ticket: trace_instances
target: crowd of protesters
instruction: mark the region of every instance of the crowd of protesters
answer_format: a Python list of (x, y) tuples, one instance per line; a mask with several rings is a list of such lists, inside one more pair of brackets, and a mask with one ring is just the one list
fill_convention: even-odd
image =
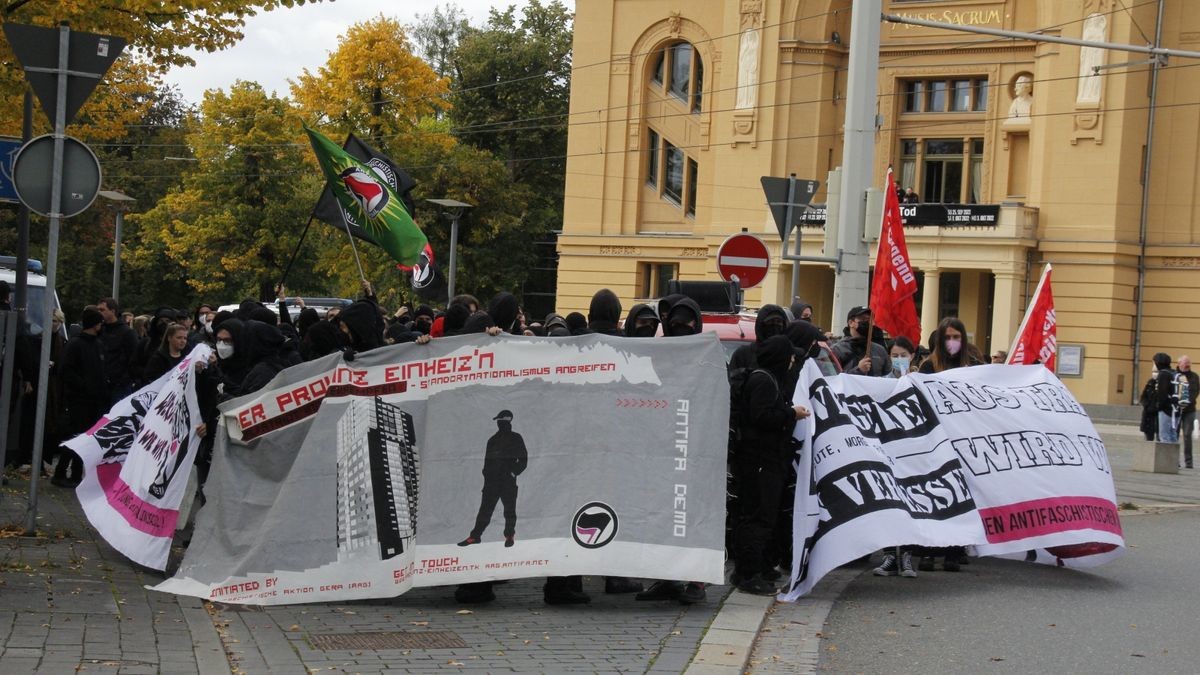
[[(248, 299), (234, 311), (218, 311), (213, 304), (201, 304), (191, 311), (163, 308), (141, 317), (123, 311), (115, 299), (103, 298), (83, 309), (64, 341), (61, 314), (55, 316), (45, 457), (53, 461), (53, 484), (66, 487), (78, 485), (84, 469), (78, 457), (57, 443), (89, 429), (114, 403), (173, 369), (196, 344), (207, 344), (214, 349), (207, 362), (197, 364), (197, 394), (203, 419), (197, 430), (203, 439), (197, 462), (199, 482), (203, 486), (210, 459), (218, 403), (262, 389), (285, 367), (339, 353), (350, 362), (360, 353), (401, 342), (427, 343), (439, 337), (480, 333), (559, 337), (594, 333), (635, 338), (669, 338), (702, 332), (704, 316), (695, 301), (682, 295), (666, 296), (655, 305), (637, 304), (624, 313), (618, 296), (605, 288), (593, 295), (587, 315), (576, 312), (530, 320), (511, 293), (498, 293), (485, 304), (472, 295), (455, 295), (443, 309), (407, 304), (392, 312), (381, 307), (370, 284), (363, 283), (363, 296), (349, 305), (320, 313), (297, 300), (300, 312), (293, 318), (281, 287), (277, 310)], [(898, 377), (907, 372), (936, 372), (985, 362), (982, 353), (968, 341), (966, 327), (957, 319), (945, 318), (923, 347), (901, 337), (889, 340), (871, 328), (870, 309), (857, 306), (850, 311), (840, 339), (812, 324), (812, 306), (798, 301), (790, 307), (768, 304), (758, 311), (755, 340), (734, 352), (729, 364), (732, 403), (729, 450), (731, 485), (729, 548), (734, 567), (732, 582), (746, 592), (772, 595), (791, 566), (791, 508), (795, 486), (794, 458), (801, 448), (792, 436), (796, 423), (810, 412), (792, 402), (801, 369), (807, 361), (831, 354), (841, 371), (865, 376)], [(606, 593), (636, 593), (637, 600), (673, 600), (690, 604), (706, 599), (704, 583), (656, 580), (647, 588), (638, 580), (612, 577), (605, 579)], [(935, 557), (943, 558), (943, 570), (952, 571), (965, 561), (963, 549), (919, 549), (903, 547), (887, 552), (876, 574), (915, 576), (911, 557), (921, 555), (921, 569), (933, 569)], [(589, 602), (579, 577), (555, 577), (544, 584), (545, 601), (554, 605)], [(455, 597), (464, 604), (494, 600), (492, 582), (460, 585)], [(27, 446), (8, 463), (29, 464)], [(20, 387), (37, 386), (29, 377), (16, 377)], [(18, 357), (18, 371), (32, 371)]]

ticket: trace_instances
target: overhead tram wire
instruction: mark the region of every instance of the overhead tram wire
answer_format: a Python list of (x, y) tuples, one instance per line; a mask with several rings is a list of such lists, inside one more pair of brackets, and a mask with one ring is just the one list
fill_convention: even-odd
[[(967, 46), (1006, 41), (1013, 38), (1000, 38), (991, 40), (968, 40), (958, 44), (945, 47), (943, 50), (948, 51)], [(786, 105), (800, 105), (824, 102), (841, 99), (814, 99), (809, 101), (789, 102), (756, 106), (758, 108), (778, 107)], [(906, 125), (906, 129), (918, 129), (923, 127), (940, 126), (950, 124), (957, 124), (964, 121), (960, 118), (941, 121), (931, 122), (916, 126)], [(281, 143), (279, 144), (256, 144), (239, 146), (243, 148), (299, 147), (305, 147), (298, 143)], [(782, 78), (774, 82), (794, 80), (825, 74), (829, 72), (837, 72), (845, 68), (836, 68), (832, 71), (820, 71), (813, 73), (808, 73), (790, 78)], [(510, 161), (550, 161), (556, 159), (566, 159), (568, 155), (528, 158), (516, 158)], [(192, 147), (186, 144), (139, 144), (134, 147)], [(579, 122), (570, 122), (565, 126), (609, 123), (609, 120), (586, 120)], [(998, 65), (1011, 64), (1011, 59), (1002, 61), (974, 62), (965, 65)], [(1038, 81), (1042, 83), (1061, 80), (1080, 79), (1079, 74), (1057, 78), (1044, 78)], [(834, 134), (821, 135), (805, 137), (789, 137), (785, 139), (762, 139), (761, 142), (770, 142), (774, 140), (792, 140), (802, 138), (811, 138), (834, 135)], [(1074, 23), (1078, 23), (1083, 20), (1076, 20), (1039, 29), (1041, 31), (1050, 30)], [(555, 128), (563, 125), (543, 125), (539, 127), (512, 128), (511, 131), (527, 130), (539, 128)], [(1192, 67), (1199, 64), (1167, 66), (1163, 68), (1178, 69)], [(633, 106), (640, 106), (640, 103), (623, 106), (615, 106), (602, 110), (624, 109)], [(151, 157), (137, 160), (117, 160), (131, 162), (160, 161)], [(167, 178), (176, 176), (181, 174), (152, 175), (156, 178)], [(1105, 72), (1104, 75), (1126, 75), (1129, 73)], [(434, 165), (405, 167), (409, 169), (428, 168)], [(738, 88), (734, 86), (712, 91), (729, 91)], [(584, 114), (596, 114), (596, 110), (583, 113), (570, 113), (575, 115)], [(888, 61), (899, 60), (908, 56), (902, 55)], [(734, 109), (723, 109), (711, 112), (728, 112)], [(1149, 0), (1139, 4), (1151, 4), (1156, 0)], [(691, 113), (679, 113), (678, 116), (687, 116)], [(974, 118), (969, 121), (985, 121), (978, 118)], [(886, 97), (890, 94), (878, 94), (879, 97)], [(615, 152), (630, 152), (630, 150), (612, 151)], [(506, 123), (512, 124), (518, 121), (514, 120)], [(897, 91), (893, 96), (902, 94)], [(642, 120), (657, 118), (640, 118)], [(454, 134), (454, 129), (449, 132)], [(135, 144), (124, 144), (133, 146)]]
[[(495, 123), (481, 123), (477, 125), (469, 125), (449, 130), (450, 135), (465, 135), (469, 132), (474, 133), (482, 127), (497, 127), (497, 129), (489, 129), (477, 132), (524, 131), (539, 129), (539, 127), (505, 127), (504, 125), (520, 124), (524, 121), (530, 121), (568, 117), (572, 115), (594, 115), (612, 110), (621, 110), (640, 107), (642, 102), (633, 103), (596, 109), (575, 113), (561, 113), (554, 115), (542, 115), (532, 118), (519, 118), (515, 120), (506, 120)], [(1004, 37), (998, 37), (991, 40), (967, 40), (944, 47), (938, 48), (938, 52), (947, 52), (961, 48), (1012, 41), (1016, 38)], [(95, 144), (99, 147), (115, 148), (120, 147), (132, 147), (191, 148), (191, 145), (175, 143), (162, 144), (109, 143), (111, 144)], [(824, 71), (812, 73), (806, 73), (796, 77), (768, 80), (759, 84), (777, 83), (817, 76), (825, 72), (834, 72), (845, 71), (846, 67), (834, 67), (832, 71)], [(242, 145), (242, 148), (278, 148), (290, 147), (299, 148), (305, 145), (300, 143), (276, 143), (274, 144), (262, 144)], [(1033, 33), (1059, 29), (1065, 26), (1084, 22), (1085, 18), (1080, 18), (1038, 29)], [(1004, 65), (1013, 64), (1014, 59), (999, 61), (978, 61), (971, 64), (980, 66), (989, 65)], [(893, 58), (881, 61), (881, 65), (914, 57), (909, 54), (901, 54)], [(607, 124), (609, 120), (585, 120), (578, 123), (567, 123), (569, 125)], [(140, 162), (161, 161), (150, 157), (144, 157), (144, 159), (132, 160), (115, 160), (123, 162)], [(822, 14), (814, 14), (814, 16), (797, 19), (795, 23), (805, 20), (827, 16), (827, 12)], [(737, 85), (726, 88), (712, 90), (707, 94), (714, 94), (714, 92), (736, 90)], [(1132, 7), (1156, 4), (1157, 0), (1145, 0)], [(540, 129), (552, 129), (555, 125), (543, 125)], [(1113, 10), (1105, 14), (1113, 14), (1123, 10)], [(678, 117), (683, 117), (691, 113), (678, 113)], [(417, 131), (421, 133), (438, 133), (431, 131)], [(725, 110), (712, 110), (712, 112), (729, 112)], [(719, 40), (724, 35), (709, 40)], [(1039, 82), (1051, 82), (1051, 80), (1044, 79)], [(1188, 66), (1164, 66), (1168, 67), (1190, 67)], [(771, 25), (785, 25), (788, 22)], [(924, 55), (928, 55), (929, 50), (925, 50)], [(403, 136), (411, 136), (408, 131)], [(386, 139), (390, 136), (383, 136), (379, 138)], [(804, 104), (809, 102), (797, 102), (797, 104)], [(886, 94), (881, 94), (877, 96), (889, 96)], [(613, 62), (613, 60), (601, 62)], [(992, 86), (1001, 86), (997, 84)]]
[[(501, 127), (515, 123), (574, 116), (593, 115), (603, 112), (641, 107), (641, 101), (628, 104), (573, 113), (569, 112), (550, 115), (493, 122), (487, 122), (450, 129), (447, 133), (461, 133), (484, 127)], [(963, 41), (933, 50), (922, 50), (925, 57), (929, 51), (952, 51), (968, 47), (1012, 41), (1017, 38), (1002, 37), (985, 40), (976, 39)], [(189, 144), (167, 144), (97, 143), (95, 147), (168, 147), (189, 148)], [(840, 9), (776, 24), (765, 25), (761, 28), (786, 25), (838, 13)], [(253, 144), (238, 146), (243, 148), (266, 147), (307, 147), (301, 143), (278, 143), (276, 144)], [(1036, 29), (1034, 34), (1056, 29), (1085, 21), (1086, 18), (1074, 20)], [(823, 74), (820, 72), (760, 82), (759, 85), (790, 81)], [(508, 82), (524, 81), (530, 77), (547, 77), (546, 73), (512, 80), (507, 80), (480, 86), (485, 87), (500, 86)], [(975, 62), (965, 65), (1004, 65), (1013, 63), (1012, 59), (1003, 61)], [(881, 65), (915, 57), (911, 55), (899, 55), (890, 59), (881, 61)], [(572, 69), (582, 69), (593, 66), (614, 63), (616, 59), (606, 60)], [(740, 33), (719, 36), (697, 42), (702, 43), (739, 35)], [(735, 86), (712, 90), (705, 94), (735, 90), (740, 87)], [(1155, 4), (1158, 0), (1145, 0), (1132, 6), (1134, 8), (1151, 4)], [(175, 128), (168, 125), (128, 125), (141, 127), (158, 126), (165, 128)], [(831, 72), (844, 72), (847, 67), (835, 67)], [(633, 56), (652, 54), (657, 50), (630, 55)], [(1102, 14), (1115, 14), (1123, 9), (1115, 9)], [(377, 136), (383, 140), (391, 136)], [(432, 134), (437, 132), (419, 132)], [(146, 161), (155, 161), (148, 157)], [(583, 122), (582, 124), (597, 122)]]

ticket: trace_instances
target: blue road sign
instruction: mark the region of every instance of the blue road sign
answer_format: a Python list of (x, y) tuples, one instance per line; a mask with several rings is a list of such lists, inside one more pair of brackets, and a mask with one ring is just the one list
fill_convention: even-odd
[(21, 139), (6, 137), (0, 137), (0, 202), (19, 202), (13, 179), (13, 169), (15, 156), (22, 146)]

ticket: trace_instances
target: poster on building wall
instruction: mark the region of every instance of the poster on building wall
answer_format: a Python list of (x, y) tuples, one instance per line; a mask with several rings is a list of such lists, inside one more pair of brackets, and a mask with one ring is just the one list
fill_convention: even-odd
[(285, 370), (261, 392), (223, 404), (213, 463), (192, 541), (177, 574), (156, 589), (231, 603), (278, 604), (394, 596), (410, 588), (534, 576), (598, 574), (721, 582), (723, 578), (728, 391), (722, 347), (712, 334), (680, 338), (634, 339), (592, 335), (571, 338), (455, 337), (389, 347), (359, 355), (351, 364), (334, 355)]
[(196, 396), (196, 363), (205, 364), (212, 351), (206, 344), (191, 349), (179, 364), (155, 381), (120, 401), (87, 432), (63, 443), (79, 455), (85, 467), (83, 479), (75, 491), (88, 520), (108, 543), (135, 562), (154, 569), (165, 569), (187, 485), (199, 446), (197, 428), (202, 424)]
[(973, 555), (997, 555), (1057, 565), (1086, 567), (1103, 563), (1122, 553), (1124, 545), (1111, 470), (1104, 444), (1084, 410), (1054, 374), (1042, 366), (985, 365), (929, 375), (913, 374), (897, 379), (845, 375), (826, 377), (806, 366), (796, 396), (814, 412), (796, 431), (812, 450), (799, 462), (794, 529), (795, 563), (786, 598), (792, 601), (809, 591), (830, 570), (876, 550), (899, 545), (966, 546)]

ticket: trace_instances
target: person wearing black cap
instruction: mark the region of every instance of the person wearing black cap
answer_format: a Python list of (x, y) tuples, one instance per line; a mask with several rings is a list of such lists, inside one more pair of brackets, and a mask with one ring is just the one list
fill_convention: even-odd
[[(81, 317), (82, 331), (68, 342), (60, 368), (63, 399), (67, 409), (67, 427), (64, 435), (69, 437), (86, 431), (102, 416), (107, 412), (111, 403), (104, 365), (104, 349), (99, 336), (105, 321), (100, 312), (94, 309), (85, 309)], [(56, 486), (73, 488), (78, 485), (82, 477), (83, 464), (78, 455), (64, 448), (56, 467), (52, 482)]]
[(526, 469), (528, 462), (528, 452), (521, 435), (512, 430), (513, 412), (503, 409), (493, 420), (497, 422), (498, 430), (487, 442), (483, 468), (484, 484), (482, 489), (481, 502), (474, 526), (467, 538), (458, 543), (459, 547), (480, 543), (483, 532), (490, 523), (497, 501), (502, 502), (505, 522), (504, 532), (505, 548), (514, 545), (516, 519), (517, 477)]
[(847, 335), (833, 345), (832, 350), (844, 372), (851, 374), (866, 375), (882, 377), (890, 375), (892, 370), (890, 358), (885, 348), (872, 340), (870, 347), (870, 357), (867, 351), (867, 337), (871, 313), (869, 308), (855, 305), (847, 315)]

